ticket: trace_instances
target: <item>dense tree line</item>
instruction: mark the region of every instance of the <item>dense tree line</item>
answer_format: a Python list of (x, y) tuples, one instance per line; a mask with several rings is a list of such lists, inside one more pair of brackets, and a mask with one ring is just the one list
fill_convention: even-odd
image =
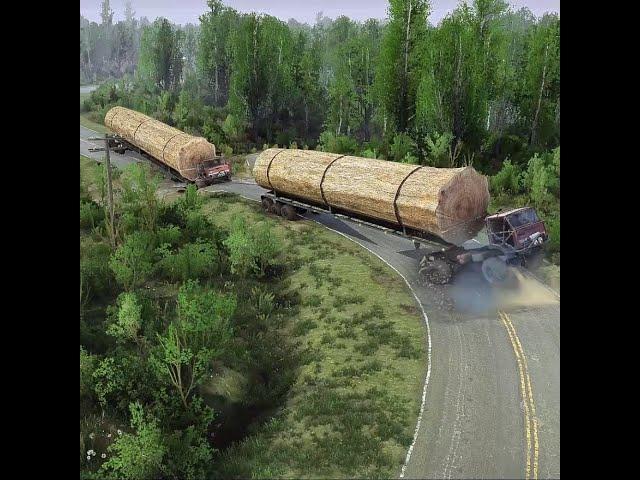
[[(109, 16), (103, 12), (103, 24), (88, 26), (100, 32), (97, 39), (109, 38), (111, 56), (103, 54), (104, 63), (86, 53), (91, 42), (81, 40), (81, 73), (87, 65), (107, 71), (107, 65), (119, 65), (111, 76), (122, 77), (118, 85), (106, 83), (84, 106), (99, 118), (114, 103), (140, 110), (187, 131), (204, 136), (227, 152), (244, 152), (270, 145), (310, 148), (441, 167), (472, 165), (487, 175), (496, 175), (507, 161), (524, 172), (533, 158), (560, 146), (560, 19), (555, 13), (536, 18), (526, 7), (515, 11), (502, 0), (473, 0), (463, 1), (435, 27), (427, 21), (432, 9), (429, 0), (390, 0), (387, 20), (356, 22), (344, 16), (331, 20), (319, 14), (313, 27), (291, 20), (287, 23), (267, 15), (239, 13), (218, 0), (210, 0), (198, 26), (178, 27), (161, 18), (148, 25), (136, 24), (133, 19), (110, 26)], [(115, 34), (119, 24), (132, 27), (130, 37)], [(130, 49), (116, 47), (125, 38), (133, 38)], [(132, 75), (121, 76), (122, 72), (130, 73), (134, 57), (139, 61)], [(527, 193), (527, 186), (522, 183), (517, 191)]]

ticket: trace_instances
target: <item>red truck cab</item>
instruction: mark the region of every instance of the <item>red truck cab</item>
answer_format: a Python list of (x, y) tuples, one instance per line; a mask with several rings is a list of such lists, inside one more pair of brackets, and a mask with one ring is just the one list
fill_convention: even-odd
[(497, 213), (493, 215), (486, 217), (486, 231), (491, 245), (499, 245), (512, 247), (515, 251), (525, 250), (536, 246), (540, 246), (547, 240), (548, 235), (543, 221), (540, 220), (534, 208), (530, 207), (524, 207)]

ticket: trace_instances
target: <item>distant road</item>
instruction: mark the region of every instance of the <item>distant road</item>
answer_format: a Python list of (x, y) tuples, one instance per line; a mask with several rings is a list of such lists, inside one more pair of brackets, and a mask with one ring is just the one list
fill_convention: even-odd
[[(428, 316), (431, 338), (432, 360), (421, 423), (404, 472), (404, 478), (526, 478), (560, 478), (560, 298), (536, 280), (522, 277), (523, 289), (508, 293), (490, 288), (476, 272), (458, 276), (452, 285), (441, 287), (425, 287), (420, 284), (417, 273), (417, 264), (421, 255), (437, 246), (416, 249), (409, 240), (327, 214), (309, 214), (304, 216), (343, 234), (375, 253), (399, 271), (407, 280)], [(259, 202), (263, 190), (255, 184), (230, 182), (211, 186), (206, 189), (231, 192)], [(129, 152), (125, 155), (112, 154), (113, 163), (120, 166), (144, 159)], [(88, 144), (82, 139), (96, 134), (81, 126), (81, 153), (85, 152)], [(251, 155), (248, 163), (252, 169), (257, 155)]]
[(80, 93), (89, 93), (94, 90), (98, 88), (98, 85), (86, 85), (84, 86), (80, 86)]

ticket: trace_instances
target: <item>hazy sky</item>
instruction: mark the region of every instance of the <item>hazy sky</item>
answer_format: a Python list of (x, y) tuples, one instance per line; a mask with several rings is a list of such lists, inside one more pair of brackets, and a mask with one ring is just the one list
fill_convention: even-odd
[[(324, 15), (333, 18), (344, 14), (352, 19), (363, 20), (370, 18), (385, 18), (388, 0), (223, 0), (223, 3), (241, 12), (251, 12), (266, 13), (285, 20), (293, 18), (301, 22), (314, 23), (317, 12), (322, 11)], [(145, 16), (152, 21), (157, 17), (164, 16), (176, 24), (198, 23), (198, 17), (207, 10), (206, 0), (132, 0), (132, 6), (138, 18)], [(548, 11), (559, 12), (560, 0), (507, 0), (515, 9), (526, 5), (535, 15), (539, 16)], [(432, 12), (429, 20), (435, 24), (458, 4), (458, 0), (432, 0)], [(101, 0), (80, 0), (80, 13), (90, 20), (99, 21)], [(123, 18), (125, 0), (111, 0), (111, 7), (114, 12), (114, 20), (117, 21)]]

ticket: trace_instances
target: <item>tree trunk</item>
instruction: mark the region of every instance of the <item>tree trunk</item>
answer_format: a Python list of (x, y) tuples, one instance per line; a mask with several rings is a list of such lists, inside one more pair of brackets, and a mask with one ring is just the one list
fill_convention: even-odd
[(408, 64), (409, 48), (410, 26), (411, 17), (413, 4), (412, 5), (412, 0), (409, 0), (407, 21), (405, 38), (404, 55), (404, 68), (403, 77), (401, 83), (400, 113), (399, 118), (399, 131), (405, 131), (407, 126), (406, 117), (407, 112), (406, 111), (408, 107), (407, 102), (408, 78)]
[(549, 46), (548, 42), (545, 49), (545, 57), (541, 82), (539, 93), (539, 96), (535, 113), (532, 123), (530, 136), (529, 141), (529, 145), (534, 145), (537, 141), (537, 125), (539, 118), (539, 116), (546, 78), (547, 64)]

